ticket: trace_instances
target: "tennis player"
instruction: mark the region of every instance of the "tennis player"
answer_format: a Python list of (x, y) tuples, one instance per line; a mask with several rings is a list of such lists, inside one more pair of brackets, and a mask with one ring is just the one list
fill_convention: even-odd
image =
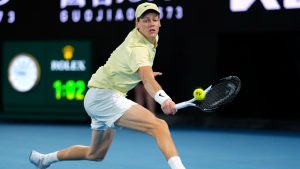
[(114, 126), (116, 125), (143, 132), (148, 134), (154, 137), (160, 150), (164, 155), (171, 169), (185, 169), (178, 154), (170, 133), (167, 123), (165, 121), (158, 118), (151, 112), (142, 106), (130, 100), (125, 97), (127, 92), (132, 89), (141, 81), (142, 81), (147, 92), (160, 104), (165, 115), (174, 115), (176, 112), (175, 104), (169, 96), (164, 91), (154, 77), (154, 73), (152, 67), (158, 43), (158, 35), (160, 27), (160, 12), (156, 4), (146, 2), (139, 5), (136, 9), (135, 16), (136, 18), (135, 27), (128, 35), (122, 44), (115, 49), (106, 63), (97, 70), (92, 76), (88, 84), (89, 89), (85, 95), (84, 104), (85, 110), (91, 118), (92, 137), (92, 141), (90, 146), (75, 145), (65, 149), (47, 154), (42, 154), (34, 150), (31, 153), (29, 159), (38, 169), (45, 169), (55, 162), (69, 160), (86, 160), (99, 161), (103, 160), (111, 144), (115, 134)]

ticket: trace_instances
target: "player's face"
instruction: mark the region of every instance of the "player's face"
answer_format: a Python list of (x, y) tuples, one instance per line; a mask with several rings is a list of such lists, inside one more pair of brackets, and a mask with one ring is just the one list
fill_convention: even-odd
[(136, 26), (140, 33), (144, 35), (150, 42), (154, 43), (155, 39), (159, 32), (159, 29), (161, 25), (160, 22), (160, 18), (158, 14), (154, 13), (148, 13), (150, 14), (146, 14), (143, 18), (141, 18), (137, 21), (136, 22)]

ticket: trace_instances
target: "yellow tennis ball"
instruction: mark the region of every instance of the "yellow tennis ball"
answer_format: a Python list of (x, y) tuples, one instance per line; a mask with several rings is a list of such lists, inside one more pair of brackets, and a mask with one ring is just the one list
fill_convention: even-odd
[(201, 100), (205, 99), (206, 94), (204, 90), (202, 88), (198, 88), (194, 90), (193, 95), (196, 100)]

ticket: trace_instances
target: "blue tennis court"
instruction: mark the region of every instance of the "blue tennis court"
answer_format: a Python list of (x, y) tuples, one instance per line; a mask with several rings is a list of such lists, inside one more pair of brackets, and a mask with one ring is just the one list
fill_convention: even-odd
[[(206, 169), (299, 169), (300, 165), (300, 133), (283, 132), (222, 130), (181, 128), (171, 128), (171, 131), (181, 157), (187, 169), (197, 169), (201, 168)], [(43, 153), (51, 152), (76, 144), (89, 145), (90, 141), (90, 130), (89, 125), (76, 125), (70, 124), (66, 125), (50, 124), (38, 124), (0, 123), (0, 145), (1, 159), (0, 169), (29, 169), (34, 167), (28, 160), (28, 156), (31, 150), (35, 149)], [(101, 162), (83, 161), (71, 161), (56, 163), (49, 168), (56, 169), (125, 169), (168, 169), (169, 167), (165, 161), (163, 156), (156, 147), (155, 140), (145, 134), (125, 129), (117, 129), (115, 138), (107, 155), (105, 160)]]

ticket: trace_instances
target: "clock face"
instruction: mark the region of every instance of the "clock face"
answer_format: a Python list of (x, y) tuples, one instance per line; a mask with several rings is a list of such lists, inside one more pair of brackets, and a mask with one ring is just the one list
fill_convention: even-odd
[(40, 68), (39, 64), (36, 59), (32, 56), (28, 54), (19, 54), (12, 59), (9, 65), (8, 72), (8, 78), (10, 83), (15, 90), (19, 92), (25, 92), (29, 91), (38, 83), (40, 76)]

